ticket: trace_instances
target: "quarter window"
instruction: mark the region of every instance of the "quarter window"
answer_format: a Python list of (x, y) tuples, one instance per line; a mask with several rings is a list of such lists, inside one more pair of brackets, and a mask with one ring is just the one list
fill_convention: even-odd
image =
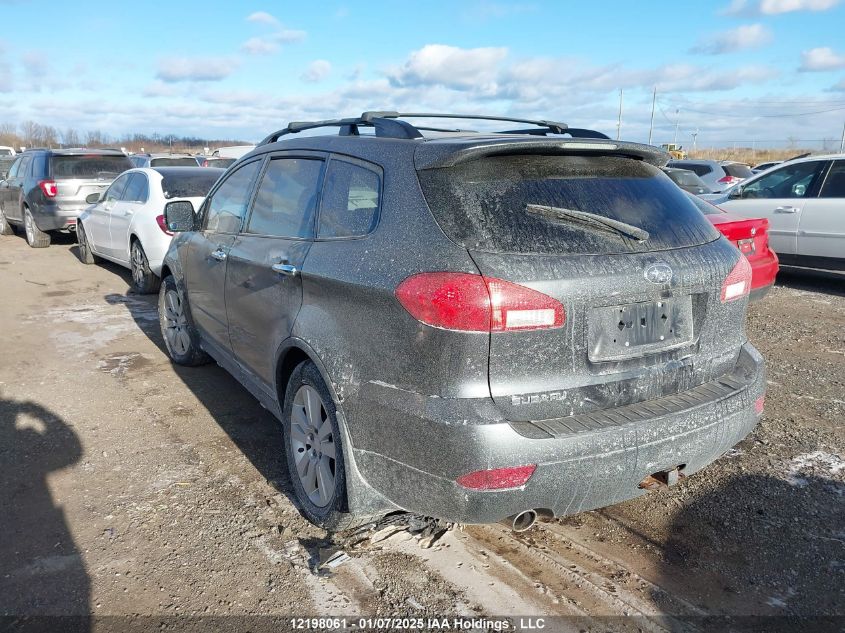
[(229, 175), (212, 196), (207, 206), (206, 215), (206, 230), (211, 232), (228, 233), (235, 233), (239, 231), (248, 205), (253, 184), (257, 175), (261, 161), (253, 161), (246, 164)]
[(11, 179), (17, 176), (18, 171), (22, 161), (22, 158), (17, 158), (14, 162), (10, 168), (7, 175), (7, 179)]
[(832, 167), (826, 178), (819, 197), (824, 198), (845, 198), (845, 161), (839, 160), (834, 162)]
[(135, 203), (146, 203), (149, 191), (147, 177), (143, 174), (137, 173), (132, 174), (126, 187), (121, 197), (123, 201)]
[(317, 197), (323, 161), (303, 158), (275, 158), (270, 161), (257, 192), (255, 201), (246, 232), (252, 234), (297, 238), (313, 238), (313, 228)]
[(380, 176), (372, 170), (344, 161), (332, 160), (329, 165), (326, 176), (320, 210), (318, 237), (323, 238), (362, 236), (372, 231), (377, 220), (380, 198)]

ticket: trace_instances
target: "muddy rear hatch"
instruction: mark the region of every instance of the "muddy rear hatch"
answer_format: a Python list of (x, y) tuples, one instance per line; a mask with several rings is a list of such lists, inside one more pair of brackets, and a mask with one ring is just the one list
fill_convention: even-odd
[[(494, 327), (490, 336), (489, 381), (492, 396), (509, 420), (549, 419), (626, 405), (681, 392), (720, 376), (732, 368), (744, 339), (745, 287), (739, 301), (721, 301), (724, 284), (739, 256), (676, 185), (651, 164), (611, 152), (604, 155), (510, 155), (482, 156), (447, 167), (419, 170), (419, 177), (429, 205), (442, 229), (451, 239), (467, 249), (487, 282), (493, 306)], [(516, 294), (505, 281), (521, 285), (543, 294)]]

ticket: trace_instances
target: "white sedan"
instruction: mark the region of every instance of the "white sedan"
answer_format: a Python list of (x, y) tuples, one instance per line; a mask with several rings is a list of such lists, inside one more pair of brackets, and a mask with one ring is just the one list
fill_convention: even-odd
[(173, 235), (167, 228), (163, 217), (165, 203), (178, 200), (189, 200), (196, 209), (200, 206), (211, 187), (225, 170), (216, 168), (188, 167), (132, 168), (124, 172), (101, 194), (91, 194), (87, 200), (91, 205), (79, 217), (77, 223), (77, 236), (80, 259), (87, 264), (92, 264), (103, 258), (132, 269), (133, 290), (139, 293), (153, 293), (159, 289), (162, 262)]
[(779, 256), (781, 265), (789, 265), (838, 270), (845, 270), (845, 154), (824, 156), (812, 156), (783, 163), (732, 187), (720, 196), (703, 196), (722, 209), (746, 218), (765, 218), (769, 220), (769, 239), (771, 247)]

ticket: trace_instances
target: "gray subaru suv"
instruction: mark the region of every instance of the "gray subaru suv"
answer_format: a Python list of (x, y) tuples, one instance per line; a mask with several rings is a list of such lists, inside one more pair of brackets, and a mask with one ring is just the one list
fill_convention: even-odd
[[(745, 336), (745, 320), (750, 281), (750, 265), (659, 168), (667, 157), (654, 147), (611, 140), (557, 123), (538, 121), (535, 129), (485, 134), (414, 126), (406, 120), (420, 116), (378, 111), (350, 119), (288, 124), (227, 170), (195, 214), (189, 203), (172, 201), (165, 209), (168, 228), (179, 232), (165, 258), (159, 302), (160, 325), (168, 353), (176, 364), (196, 365), (213, 359), (229, 371), (280, 419), (293, 491), (304, 516), (327, 529), (341, 529), (398, 509), (470, 524), (505, 520), (516, 529), (528, 528), (536, 518), (568, 515), (620, 502), (694, 473), (730, 449), (754, 428), (763, 409), (764, 361)], [(340, 132), (308, 137), (296, 133), (326, 126)]]
[(20, 154), (0, 181), (0, 234), (10, 234), (15, 225), (23, 225), (28, 244), (32, 247), (48, 247), (51, 241), (50, 231), (75, 231), (77, 217), (87, 206), (86, 197), (91, 193), (104, 191), (119, 174), (133, 165), (120, 150), (80, 149), (34, 149)]

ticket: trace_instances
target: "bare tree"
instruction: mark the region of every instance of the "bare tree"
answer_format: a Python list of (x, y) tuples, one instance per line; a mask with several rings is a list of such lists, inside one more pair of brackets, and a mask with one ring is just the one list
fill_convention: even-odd
[(62, 136), (62, 140), (64, 145), (68, 147), (77, 147), (81, 145), (79, 133), (73, 128), (69, 128), (64, 131)]

